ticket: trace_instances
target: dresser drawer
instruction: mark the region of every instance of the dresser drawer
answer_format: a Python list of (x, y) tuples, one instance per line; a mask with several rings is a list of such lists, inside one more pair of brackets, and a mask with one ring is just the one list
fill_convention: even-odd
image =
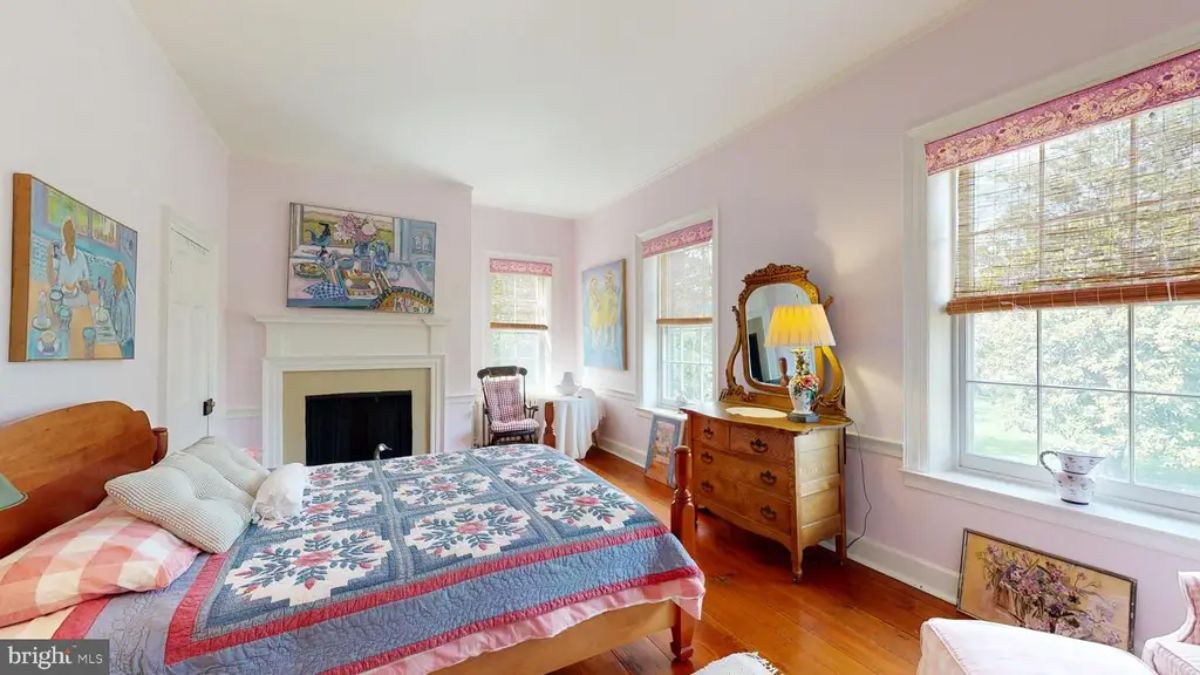
[(772, 429), (735, 426), (729, 432), (729, 447), (731, 451), (771, 461), (791, 464), (793, 455), (793, 435)]
[(722, 421), (706, 417), (693, 417), (695, 428), (692, 432), (695, 439), (693, 446), (706, 445), (718, 449), (726, 449), (729, 445), (729, 425)]
[(739, 483), (750, 485), (765, 490), (785, 499), (791, 499), (794, 494), (793, 480), (791, 467), (756, 461), (702, 447), (695, 456), (695, 469), (698, 475), (714, 476)]
[(695, 494), (701, 505), (710, 500), (732, 511), (738, 513), (741, 517), (781, 533), (788, 534), (792, 532), (791, 502), (765, 491), (729, 480), (710, 472), (698, 471), (695, 477)]

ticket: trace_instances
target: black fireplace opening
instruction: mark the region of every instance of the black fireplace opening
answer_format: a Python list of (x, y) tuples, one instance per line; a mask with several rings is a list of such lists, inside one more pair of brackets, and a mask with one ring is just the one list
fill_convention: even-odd
[(390, 447), (391, 451), (382, 453), (382, 458), (405, 457), (412, 455), (412, 391), (383, 391), (317, 395), (305, 396), (306, 460), (307, 465), (317, 465), (374, 459), (376, 447), (381, 443)]

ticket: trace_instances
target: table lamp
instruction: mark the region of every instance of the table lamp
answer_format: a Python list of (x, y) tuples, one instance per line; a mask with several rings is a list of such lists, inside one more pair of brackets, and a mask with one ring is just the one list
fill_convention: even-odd
[(26, 495), (19, 490), (2, 474), (0, 474), (0, 511), (20, 504), (25, 501)]
[[(811, 409), (821, 385), (820, 378), (812, 372), (805, 356), (805, 349), (810, 347), (835, 346), (835, 341), (823, 307), (819, 304), (785, 305), (774, 307), (766, 340), (766, 347), (792, 347), (796, 363), (795, 372), (785, 384), (793, 409), (787, 419), (796, 422), (816, 423), (820, 418)], [(786, 380), (786, 367), (782, 373)]]

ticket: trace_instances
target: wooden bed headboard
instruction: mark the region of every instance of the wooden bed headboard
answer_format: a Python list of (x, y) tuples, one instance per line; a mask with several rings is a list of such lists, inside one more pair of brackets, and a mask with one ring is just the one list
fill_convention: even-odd
[(27, 495), (26, 501), (0, 513), (0, 556), (7, 555), (43, 533), (97, 506), (105, 497), (104, 484), (114, 477), (147, 468), (162, 458), (167, 450), (167, 429), (151, 428), (146, 414), (114, 401), (82, 404), (45, 413), (0, 426), (0, 470), (16, 487)]

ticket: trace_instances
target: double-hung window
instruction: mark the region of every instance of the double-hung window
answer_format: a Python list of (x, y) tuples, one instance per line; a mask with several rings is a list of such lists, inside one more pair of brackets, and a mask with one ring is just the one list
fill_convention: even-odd
[(1200, 101), (1194, 82), (1179, 79), (1200, 64), (1200, 56), (1187, 55), (1188, 65), (1168, 62), (927, 145), (925, 158), (931, 174), (947, 173), (945, 194), (953, 221), (953, 294), (945, 310), (954, 316), (956, 430), (959, 466), (1022, 478), (1046, 480), (1037, 458), (1044, 451), (1085, 452), (1108, 457), (1095, 472), (1099, 493), (1188, 510), (1200, 510)]
[(540, 391), (548, 385), (550, 355), (549, 350), (550, 298), (553, 269), (551, 263), (494, 258), (490, 262), (489, 287), (489, 302), (490, 310), (486, 366), (524, 366), (528, 371), (526, 385), (530, 391)]
[(650, 347), (643, 373), (644, 388), (643, 397), (647, 403), (666, 408), (677, 407), (682, 401), (693, 402), (712, 401), (715, 393), (714, 299), (713, 220), (707, 219), (642, 241), (643, 263), (642, 267), (646, 293), (643, 316), (644, 347)]

